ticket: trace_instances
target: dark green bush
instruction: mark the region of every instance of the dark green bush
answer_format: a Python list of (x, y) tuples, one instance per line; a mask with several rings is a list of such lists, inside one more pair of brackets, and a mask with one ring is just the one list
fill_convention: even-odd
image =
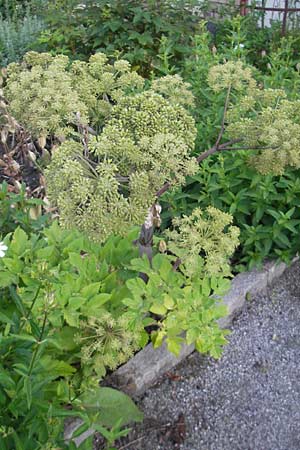
[(191, 43), (191, 36), (195, 33), (199, 21), (198, 16), (191, 13), (193, 7), (198, 3), (194, 0), (177, 0), (173, 1), (165, 0), (158, 1), (152, 0), (141, 2), (137, 0), (116, 0), (109, 2), (105, 0), (88, 1), (84, 2), (84, 6), (75, 0), (61, 1), (48, 2), (45, 18), (48, 27), (39, 40), (42, 50), (57, 53), (63, 53), (74, 58), (86, 59), (94, 52), (102, 51), (111, 56), (121, 56), (126, 59), (143, 74), (148, 75), (158, 67), (159, 71), (162, 64), (163, 54), (168, 56), (170, 65), (180, 66), (188, 54)]

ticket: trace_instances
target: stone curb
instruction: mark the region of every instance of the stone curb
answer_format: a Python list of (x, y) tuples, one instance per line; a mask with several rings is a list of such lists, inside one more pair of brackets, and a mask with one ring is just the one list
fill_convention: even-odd
[[(125, 364), (119, 368), (107, 379), (108, 383), (128, 394), (132, 397), (137, 397), (144, 393), (155, 381), (167, 371), (171, 370), (195, 350), (193, 345), (183, 345), (179, 357), (172, 354), (167, 350), (166, 343), (157, 349), (153, 348), (152, 344), (149, 344)], [(255, 270), (238, 274), (232, 281), (229, 293), (223, 297), (223, 303), (228, 307), (228, 315), (219, 320), (219, 324), (222, 328), (226, 328), (231, 324), (232, 320), (242, 309), (248, 296), (252, 296), (265, 290), (274, 280), (282, 275), (287, 268), (285, 263), (268, 262), (264, 266), (262, 270)], [(79, 427), (82, 422), (76, 419), (69, 423), (65, 429), (65, 440), (70, 439), (74, 431)], [(93, 433), (93, 430), (89, 430), (82, 435), (74, 439), (77, 446), (85, 439)], [(298, 260), (297, 256), (293, 261)]]

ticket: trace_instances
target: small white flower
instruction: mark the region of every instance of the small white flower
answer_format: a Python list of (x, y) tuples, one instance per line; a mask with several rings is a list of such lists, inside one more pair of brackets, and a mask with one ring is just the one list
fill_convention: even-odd
[(8, 248), (1, 240), (0, 245), (0, 257), (4, 257), (5, 256), (5, 252), (6, 252)]
[(238, 48), (242, 48), (241, 49), (245, 47), (245, 45), (243, 44), (238, 44), (240, 45), (236, 45), (234, 48), (234, 50), (237, 50)]

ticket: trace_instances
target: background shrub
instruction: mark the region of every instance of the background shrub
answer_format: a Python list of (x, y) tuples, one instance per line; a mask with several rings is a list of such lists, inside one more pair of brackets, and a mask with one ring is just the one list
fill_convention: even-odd
[(160, 53), (168, 52), (170, 65), (180, 66), (188, 54), (191, 43), (190, 39), (197, 28), (199, 20), (198, 16), (192, 14), (193, 7), (199, 3), (195, 0), (177, 0), (173, 1), (165, 0), (160, 1), (150, 0), (142, 2), (135, 0), (129, 2), (125, 0), (114, 0), (110, 2), (103, 0), (80, 2), (72, 0), (48, 2), (45, 18), (47, 29), (39, 40), (42, 50), (66, 54), (71, 57), (85, 59), (95, 52), (102, 51), (111, 57), (120, 56), (130, 61), (134, 68), (144, 75), (148, 75), (161, 67)]
[(6, 66), (11, 62), (20, 60), (26, 52), (34, 46), (34, 43), (44, 26), (43, 20), (34, 13), (34, 8), (29, 5), (25, 7), (21, 3), (8, 9), (3, 7), (3, 13), (0, 13), (0, 66)]

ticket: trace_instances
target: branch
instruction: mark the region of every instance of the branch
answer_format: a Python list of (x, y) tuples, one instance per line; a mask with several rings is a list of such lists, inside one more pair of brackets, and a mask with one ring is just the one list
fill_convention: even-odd
[(234, 139), (219, 145), (216, 148), (216, 144), (212, 147), (206, 151), (200, 154), (197, 158), (197, 162), (199, 163), (201, 162), (209, 156), (217, 152), (225, 150), (229, 147), (228, 146), (238, 143), (242, 141), (242, 139)]
[(257, 146), (259, 147), (230, 147), (222, 148), (222, 151), (230, 151), (239, 150), (237, 151), (244, 150), (276, 150), (280, 148), (279, 146), (273, 147), (264, 146), (266, 147), (261, 147)]
[[(216, 144), (212, 147), (206, 151), (200, 154), (196, 159), (199, 164), (201, 162), (209, 156), (215, 153), (220, 151), (227, 150), (227, 146), (229, 146), (242, 141), (242, 139), (235, 139), (227, 142), (223, 144), (218, 145), (217, 149)], [(157, 191), (156, 196), (158, 198), (162, 195), (171, 187), (171, 182), (167, 182)]]

